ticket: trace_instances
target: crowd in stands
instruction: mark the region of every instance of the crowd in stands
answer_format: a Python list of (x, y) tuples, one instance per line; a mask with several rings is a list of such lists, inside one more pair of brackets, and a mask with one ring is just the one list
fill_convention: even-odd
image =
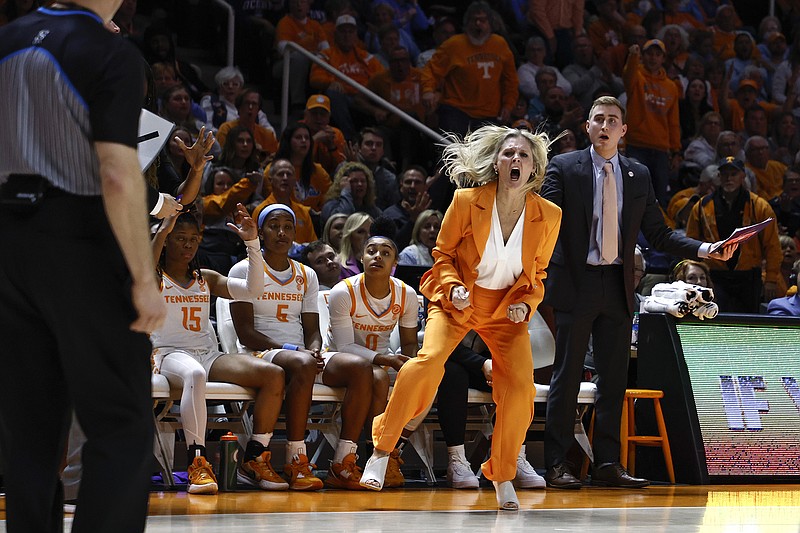
[[(776, 1), (777, 16), (747, 17), (736, 11), (751, 3), (726, 0), (573, 0), (473, 2), (466, 7), (413, 0), (291, 0), (263, 2), (228, 1), (236, 12), (236, 66), (220, 67), (208, 85), (197, 67), (181, 57), (176, 36), (198, 47), (191, 25), (202, 26), (214, 11), (209, 2), (148, 3), (125, 0), (115, 20), (123, 36), (137, 42), (149, 67), (155, 111), (176, 125), (174, 134), (190, 146), (205, 128), (216, 136), (195, 208), (204, 235), (197, 245), (198, 267), (244, 279), (247, 248), (228, 223), (241, 216), (240, 203), (259, 221), (274, 203), (292, 207), (292, 242), (285, 252), (276, 228), (264, 253), (267, 283), (280, 284), (284, 270), (305, 265), (315, 272), (320, 290), (343, 291), (340, 281), (364, 272), (366, 260), (388, 247), (393, 265), (431, 266), (431, 252), (454, 188), (439, 173), (438, 150), (433, 141), (288, 45), (294, 43), (430, 128), (461, 136), (487, 122), (546, 132), (557, 138), (550, 155), (588, 147), (584, 125), (593, 100), (608, 94), (626, 103), (628, 129), (620, 150), (648, 166), (665, 219), (672, 228), (704, 241), (723, 240), (733, 229), (773, 218), (773, 222), (726, 262), (709, 260), (680, 275), (714, 285), (722, 311), (758, 312), (760, 304), (782, 297), (791, 303), (769, 307), (798, 314), (796, 287), (800, 241), (800, 46), (800, 8), (795, 1)], [(371, 397), (372, 367), (347, 354), (323, 382), (357, 388), (363, 397)], [(250, 349), (276, 349), (262, 331), (252, 304), (237, 302), (232, 307), (241, 341)], [(290, 50), (289, 114), (293, 122), (278, 132), (267, 116), (278, 109), (285, 50)], [(308, 356), (300, 363), (284, 354), (275, 361), (286, 373), (286, 392), (317, 363)], [(175, 142), (168, 142), (156, 164), (182, 177), (191, 171)], [(0, 0), (0, 25), (47, 3), (36, 0)], [(349, 476), (358, 474), (348, 447), (339, 449), (333, 486), (350, 487)], [(676, 259), (649, 255), (647, 243), (641, 242), (650, 275), (669, 274)], [(349, 412), (353, 423), (342, 430), (342, 440), (351, 447), (370, 411)], [(264, 438), (248, 452), (250, 480), (255, 480), (264, 460)], [(320, 348), (323, 340), (300, 333), (281, 344)], [(381, 225), (394, 242), (368, 241), (372, 228)], [(292, 467), (293, 480), (311, 474), (300, 464)], [(300, 439), (303, 431), (293, 426), (293, 439)], [(294, 455), (306, 452), (295, 442)], [(359, 340), (345, 337), (348, 348)]]

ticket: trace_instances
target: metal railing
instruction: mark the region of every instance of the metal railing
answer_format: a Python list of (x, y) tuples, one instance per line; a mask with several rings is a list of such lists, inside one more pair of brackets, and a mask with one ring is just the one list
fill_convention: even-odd
[(282, 130), (286, 128), (288, 122), (289, 94), (290, 55), (292, 51), (296, 51), (343, 82), (348, 84), (370, 100), (374, 104), (396, 115), (411, 126), (438, 142), (446, 145), (452, 142), (439, 133), (433, 130), (401, 109), (390, 103), (365, 87), (331, 66), (320, 58), (293, 42), (288, 42), (283, 52), (282, 92), (281, 113), (281, 120)]
[(226, 66), (230, 67), (234, 65), (234, 52), (235, 30), (235, 13), (233, 7), (228, 3), (223, 0), (212, 0), (214, 4), (215, 4), (227, 12), (227, 36), (226, 59)]

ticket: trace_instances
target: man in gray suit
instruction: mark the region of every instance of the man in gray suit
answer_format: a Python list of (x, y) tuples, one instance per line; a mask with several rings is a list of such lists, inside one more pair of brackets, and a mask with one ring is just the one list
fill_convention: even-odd
[[(645, 487), (649, 481), (631, 477), (619, 463), (619, 437), (622, 402), (626, 386), (631, 326), (634, 307), (634, 249), (640, 229), (653, 248), (687, 258), (708, 257), (711, 244), (687, 238), (671, 231), (666, 225), (656, 200), (648, 168), (617, 153), (618, 143), (627, 131), (624, 108), (615, 97), (600, 97), (593, 103), (586, 126), (592, 147), (554, 157), (547, 168), (542, 196), (560, 206), (563, 213), (561, 231), (548, 269), (544, 302), (554, 308), (556, 327), (556, 357), (548, 400), (545, 442), (546, 481), (549, 487), (574, 489), (582, 487), (572, 465), (567, 462), (567, 454), (574, 440), (573, 429), (584, 358), (591, 333), (597, 372), (596, 420), (593, 444), (595, 459), (592, 471), (592, 484), (605, 486)], [(727, 248), (712, 257), (730, 257), (734, 250)]]

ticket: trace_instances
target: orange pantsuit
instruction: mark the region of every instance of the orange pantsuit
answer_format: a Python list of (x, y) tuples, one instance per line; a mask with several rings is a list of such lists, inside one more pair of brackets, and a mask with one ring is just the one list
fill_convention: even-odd
[[(482, 465), (483, 474), (490, 480), (500, 482), (513, 479), (516, 474), (516, 459), (533, 415), (534, 390), (532, 357), (526, 323), (544, 296), (543, 279), (559, 233), (561, 214), (560, 208), (531, 191), (526, 198), (522, 251), (523, 271), (511, 287), (500, 290), (490, 290), (475, 285), (477, 270), (490, 232), (492, 211), (496, 197), (497, 181), (480, 187), (457, 190), (452, 203), (445, 215), (433, 254), (434, 266), (421, 278), (420, 291), (431, 301), (423, 346), (416, 357), (405, 363), (399, 373), (386, 411), (373, 420), (373, 439), (376, 449), (388, 452), (393, 449), (405, 425), (429, 407), (444, 373), (444, 362), (469, 329), (477, 330), (493, 354), (493, 400), (498, 405), (490, 459)], [(457, 310), (448, 299), (454, 286), (464, 286), (470, 293), (471, 305), (462, 311)], [(531, 310), (525, 321), (515, 324), (506, 317), (507, 306), (525, 302)]]

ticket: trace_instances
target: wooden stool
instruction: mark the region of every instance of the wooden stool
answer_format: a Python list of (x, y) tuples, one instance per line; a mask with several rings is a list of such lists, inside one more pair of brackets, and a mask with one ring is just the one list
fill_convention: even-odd
[[(663, 391), (644, 389), (627, 389), (624, 397), (620, 428), (620, 463), (631, 475), (635, 475), (635, 445), (650, 446), (661, 446), (664, 456), (665, 463), (670, 482), (675, 484), (675, 478), (669, 442), (660, 402), (660, 398), (664, 397)], [(654, 403), (656, 420), (659, 432), (659, 436), (646, 436), (636, 435), (635, 425), (634, 406), (636, 399), (652, 399)], [(593, 411), (588, 435), (590, 443), (592, 443), (595, 419), (595, 415)], [(581, 479), (585, 478), (588, 473), (589, 461), (585, 457), (581, 473)]]
[[(661, 446), (670, 483), (675, 483), (675, 478), (669, 442), (660, 402), (664, 395), (663, 391), (643, 389), (628, 389), (625, 394), (622, 413), (620, 431), (620, 456), (622, 466), (626, 468), (631, 475), (635, 475), (635, 449), (637, 445), (646, 446)], [(636, 399), (652, 399), (654, 403), (656, 421), (659, 434), (658, 436), (647, 436), (637, 435), (635, 427), (634, 405)]]

